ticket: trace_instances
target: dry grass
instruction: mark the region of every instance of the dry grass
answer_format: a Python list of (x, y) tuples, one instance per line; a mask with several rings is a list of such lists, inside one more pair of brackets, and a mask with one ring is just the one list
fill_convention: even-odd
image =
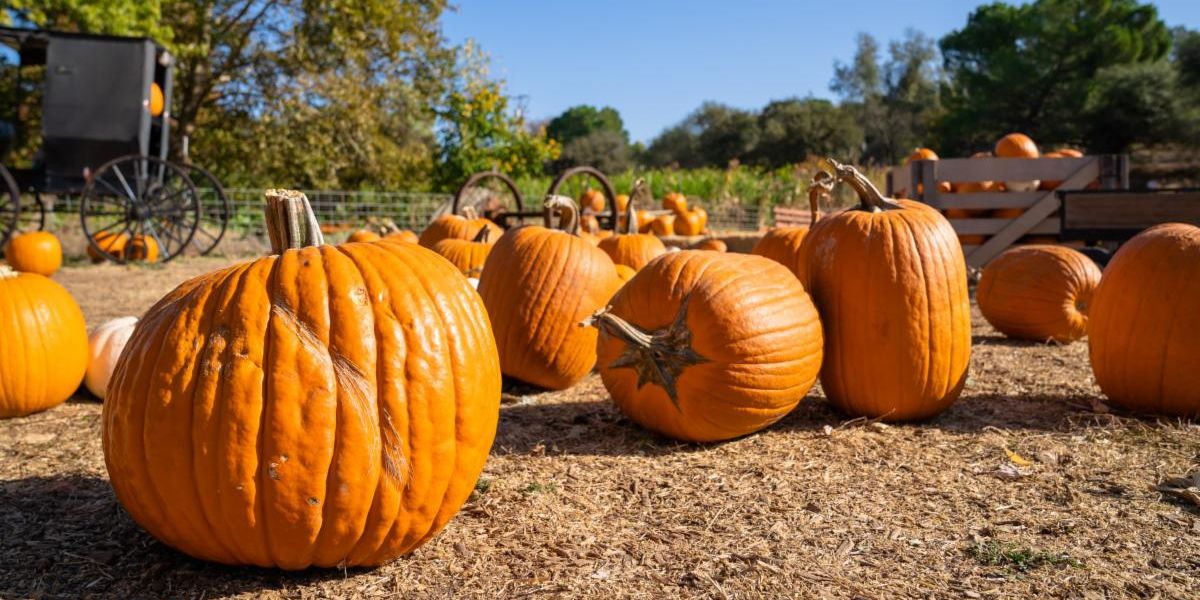
[[(1200, 511), (1153, 488), (1158, 482), (1194, 470), (1200, 461), (1200, 424), (1142, 420), (1106, 413), (1088, 368), (1086, 344), (1059, 346), (1008, 342), (985, 325), (977, 315), (972, 376), (963, 398), (949, 412), (926, 424), (891, 426), (854, 422), (833, 412), (816, 389), (795, 413), (765, 432), (729, 443), (703, 446), (677, 444), (646, 433), (615, 412), (596, 376), (567, 392), (538, 394), (515, 386), (507, 390), (494, 451), (475, 495), (444, 533), (411, 556), (377, 570), (313, 571), (297, 574), (209, 565), (180, 555), (142, 533), (117, 504), (105, 476), (98, 435), (100, 405), (82, 395), (63, 406), (31, 417), (0, 422), (0, 597), (321, 597), (446, 596), (721, 597), (806, 596), (861, 598), (922, 597), (1194, 597), (1200, 587)], [(221, 261), (190, 260), (159, 268), (72, 267), (56, 277), (79, 297), (90, 322), (141, 310), (183, 278), (217, 267)]]

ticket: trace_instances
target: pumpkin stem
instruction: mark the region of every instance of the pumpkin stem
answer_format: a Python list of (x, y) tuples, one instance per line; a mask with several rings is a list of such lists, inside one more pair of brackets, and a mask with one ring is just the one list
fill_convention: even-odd
[(558, 220), (558, 229), (577, 236), (579, 232), (579, 209), (574, 200), (568, 197), (559, 195), (548, 195), (543, 206), (543, 220), (546, 228), (555, 228), (552, 224), (556, 216)]
[(608, 335), (624, 341), (627, 347), (624, 353), (610, 364), (609, 368), (633, 368), (638, 374), (638, 390), (648, 383), (656, 384), (665, 391), (677, 410), (683, 412), (678, 398), (677, 383), (679, 376), (690, 366), (709, 361), (691, 348), (691, 333), (686, 324), (690, 295), (686, 295), (682, 301), (674, 322), (669, 327), (648, 333), (611, 313), (611, 306), (597, 311), (590, 317), (581, 322), (579, 326), (590, 326), (598, 328), (602, 335)]
[(324, 245), (323, 234), (306, 196), (302, 192), (282, 189), (270, 189), (265, 191), (266, 209), (266, 226), (270, 239), (273, 254), (282, 254), (285, 250)]
[(476, 236), (475, 235), (471, 242), (482, 243), (487, 243), (490, 236), (490, 227), (485, 223), (480, 229)]
[(645, 188), (645, 179), (639, 177), (634, 183), (628, 200), (626, 214), (626, 229), (625, 234), (634, 234), (638, 233), (638, 229), (635, 206), (635, 201), (640, 194), (644, 192)]
[(16, 278), (19, 273), (7, 265), (0, 265), (0, 280), (4, 280)]
[(822, 169), (828, 172), (837, 183), (844, 183), (850, 186), (858, 195), (860, 202), (858, 209), (870, 212), (876, 212), (902, 208), (899, 204), (885, 197), (872, 182), (854, 167), (842, 164), (831, 158), (822, 158), (819, 164)]
[(468, 219), (473, 220), (478, 218), (478, 214), (475, 207), (467, 205), (461, 208), (460, 212), (462, 216)]
[(809, 192), (810, 216), (810, 227), (816, 223), (819, 217), (819, 201), (821, 196), (829, 194), (835, 186), (836, 182), (830, 174), (824, 171), (818, 171), (813, 178)]

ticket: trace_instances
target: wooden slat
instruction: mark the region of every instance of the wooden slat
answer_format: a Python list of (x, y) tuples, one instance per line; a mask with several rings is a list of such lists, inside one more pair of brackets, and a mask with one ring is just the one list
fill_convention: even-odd
[(812, 221), (810, 209), (778, 207), (774, 207), (773, 212), (776, 226), (805, 226), (810, 225)]
[[(956, 233), (964, 235), (992, 235), (1001, 231), (1017, 219), (979, 218), (949, 220)], [(1060, 230), (1060, 221), (1056, 218), (1048, 218), (1030, 228), (1026, 234), (1057, 234)]]
[(1067, 193), (1063, 200), (1063, 220), (1066, 229), (1097, 232), (1108, 230), (1125, 232), (1141, 230), (1161, 223), (1174, 222), (1190, 223), (1200, 226), (1200, 191), (1183, 191), (1179, 192), (1161, 191), (1157, 192), (1101, 192)]
[(1042, 198), (1046, 192), (988, 192), (984, 193), (953, 194), (937, 194), (936, 199), (932, 198), (927, 202), (932, 206), (944, 209), (950, 208), (971, 209), (1024, 208), (1029, 207)]
[[(936, 180), (957, 182), (1004, 181), (1049, 180), (1066, 180), (1071, 174), (1100, 161), (1095, 155), (1081, 158), (1052, 158), (1030, 159), (1007, 158), (949, 159), (928, 162), (935, 163)], [(1075, 187), (1082, 188), (1083, 184)]]
[[(1043, 197), (1027, 209), (1022, 215), (1012, 221), (966, 257), (969, 266), (982, 267), (1024, 235), (1028, 234), (1037, 225), (1041, 223), (1057, 210), (1060, 203), (1055, 191), (1047, 191)], [(1079, 165), (1079, 169), (1064, 179), (1061, 188), (1066, 189), (1077, 189), (1083, 187), (1099, 176), (1099, 160), (1067, 159), (1047, 159)]]

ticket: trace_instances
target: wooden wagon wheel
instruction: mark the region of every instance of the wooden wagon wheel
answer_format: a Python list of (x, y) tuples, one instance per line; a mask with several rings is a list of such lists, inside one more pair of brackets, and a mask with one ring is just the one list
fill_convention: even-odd
[(199, 197), (201, 207), (200, 220), (191, 243), (192, 248), (201, 255), (206, 255), (213, 251), (221, 241), (233, 212), (231, 202), (219, 180), (209, 170), (193, 165), (182, 165), (195, 187)]
[[(97, 256), (118, 263), (130, 261), (169, 261), (183, 251), (193, 239), (201, 217), (199, 197), (194, 185), (182, 168), (173, 163), (150, 156), (130, 155), (112, 160), (95, 170), (81, 194), (80, 211), (82, 228), (90, 246)], [(110, 244), (101, 244), (97, 236), (114, 236), (128, 240), (119, 252)]]
[(554, 179), (547, 193), (549, 195), (555, 195), (560, 187), (567, 179), (576, 175), (588, 175), (598, 181), (603, 189), (610, 207), (610, 216), (606, 219), (599, 217), (600, 224), (603, 229), (606, 220), (609, 229), (615, 230), (618, 222), (618, 210), (615, 191), (609, 179), (599, 170), (590, 166), (577, 166), (565, 170)]
[(505, 212), (500, 216), (498, 225), (507, 228), (507, 220), (511, 215), (518, 218), (524, 223), (524, 217), (541, 216), (541, 211), (528, 213), (524, 211), (522, 196), (515, 183), (510, 177), (498, 171), (491, 170), (473, 173), (456, 192), (453, 198), (451, 210), (453, 214), (459, 214), (462, 199), (468, 189), (472, 188), (482, 181), (488, 179), (499, 179), (511, 193), (515, 201), (517, 208), (516, 212)]

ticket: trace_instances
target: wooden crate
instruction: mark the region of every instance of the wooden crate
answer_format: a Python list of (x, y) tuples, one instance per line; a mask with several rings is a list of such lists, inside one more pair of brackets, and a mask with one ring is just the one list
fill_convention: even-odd
[(1200, 189), (1180, 190), (1133, 191), (1125, 190), (1109, 191), (1101, 190), (1065, 191), (1059, 195), (1062, 203), (1061, 222), (1063, 235), (1084, 239), (1125, 240), (1145, 229), (1159, 224), (1172, 222), (1185, 223), (1200, 226)]
[[(1057, 213), (1062, 206), (1057, 190), (1081, 190), (1098, 180), (1102, 190), (1128, 189), (1128, 169), (1126, 155), (1100, 155), (1077, 158), (987, 158), (928, 160), (917, 161), (889, 170), (887, 181), (888, 195), (893, 196), (902, 190), (909, 196), (940, 209), (994, 209), (1017, 208), (1024, 209), (1024, 213), (1013, 219), (989, 218), (949, 219), (958, 234), (991, 236), (979, 246), (964, 245), (963, 250), (969, 266), (981, 267), (1025, 235), (1050, 235), (1059, 237), (1062, 229)], [(1057, 189), (1026, 192), (943, 193), (938, 189), (941, 182), (962, 183), (995, 181), (1061, 181)]]

